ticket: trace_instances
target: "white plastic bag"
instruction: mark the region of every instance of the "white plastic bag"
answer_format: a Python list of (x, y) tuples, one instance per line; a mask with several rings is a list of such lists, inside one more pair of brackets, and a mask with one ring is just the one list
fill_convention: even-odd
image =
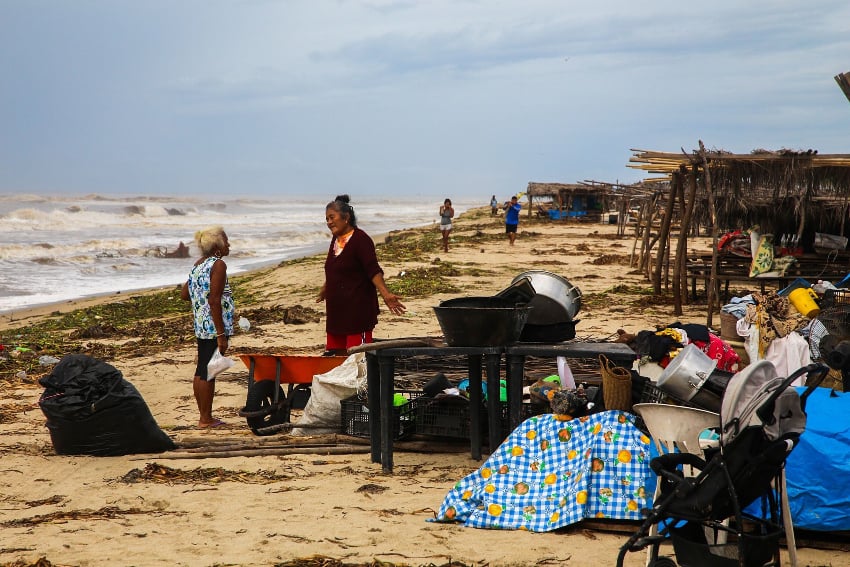
[(572, 390), (576, 389), (576, 385), (574, 377), (566, 358), (567, 357), (559, 356), (556, 358), (559, 377), (561, 382), (562, 388)]
[(220, 373), (234, 365), (234, 361), (228, 357), (223, 356), (218, 348), (216, 348), (207, 366), (207, 381), (213, 380)]
[[(294, 436), (305, 435), (315, 435), (325, 433), (335, 433), (339, 431), (341, 422), (341, 400), (347, 398), (364, 389), (366, 385), (366, 368), (365, 353), (361, 352), (351, 355), (339, 366), (323, 374), (315, 375), (311, 385), (311, 395), (304, 409), (298, 424), (313, 426), (309, 428), (293, 428), (290, 434)], [(326, 430), (320, 426), (327, 426)]]

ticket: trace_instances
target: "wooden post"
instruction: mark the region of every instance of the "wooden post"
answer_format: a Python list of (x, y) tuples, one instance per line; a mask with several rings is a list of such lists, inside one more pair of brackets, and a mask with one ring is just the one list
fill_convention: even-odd
[(707, 320), (706, 325), (712, 328), (713, 314), (716, 302), (719, 309), (720, 305), (719, 291), (717, 286), (718, 242), (718, 236), (719, 229), (717, 225), (717, 218), (712, 185), (710, 169), (703, 141), (699, 140), (700, 155), (703, 167), (704, 181), (708, 204), (711, 227), (712, 245), (712, 262), (711, 266), (709, 288), (707, 291)]
[(659, 232), (657, 259), (652, 278), (654, 294), (661, 295), (662, 291), (662, 269), (666, 265), (665, 258), (669, 260), (667, 253), (670, 234), (671, 221), (675, 203), (676, 190), (675, 185), (671, 184), (667, 203), (664, 216), (661, 220), (661, 224)]
[(696, 179), (697, 171), (695, 165), (688, 176), (689, 187), (686, 199), (684, 195), (684, 188), (681, 176), (687, 172), (683, 170), (677, 177), (683, 205), (682, 224), (677, 245), (676, 262), (674, 276), (674, 314), (680, 317), (683, 313), (682, 305), (688, 303), (687, 283), (687, 248), (688, 236), (695, 206), (697, 184)]

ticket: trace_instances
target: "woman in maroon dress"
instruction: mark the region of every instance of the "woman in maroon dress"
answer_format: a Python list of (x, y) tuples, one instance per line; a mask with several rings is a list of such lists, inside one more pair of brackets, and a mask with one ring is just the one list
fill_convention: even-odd
[(372, 332), (377, 322), (379, 307), (377, 296), (378, 292), (391, 312), (397, 315), (404, 314), (405, 308), (398, 296), (389, 291), (385, 283), (382, 270), (377, 259), (374, 242), (365, 232), (357, 227), (355, 214), (348, 195), (340, 195), (326, 206), (326, 222), (333, 235), (325, 265), (325, 280), (316, 302), (326, 301), (326, 351), (340, 352), (357, 345), (372, 342)]

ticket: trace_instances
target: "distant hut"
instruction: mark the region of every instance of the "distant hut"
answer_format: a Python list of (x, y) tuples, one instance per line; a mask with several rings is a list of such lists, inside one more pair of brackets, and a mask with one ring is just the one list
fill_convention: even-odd
[[(590, 220), (599, 221), (603, 212), (608, 210), (612, 203), (610, 187), (599, 187), (582, 184), (547, 183), (529, 182), (526, 193), (529, 204), (529, 215), (536, 214), (541, 216), (545, 215), (554, 220), (567, 219)], [(537, 203), (535, 208), (535, 199)]]

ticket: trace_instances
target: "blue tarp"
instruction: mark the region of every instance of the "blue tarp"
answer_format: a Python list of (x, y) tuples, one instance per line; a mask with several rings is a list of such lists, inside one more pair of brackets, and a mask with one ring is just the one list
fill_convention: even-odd
[(787, 488), (794, 527), (819, 531), (839, 531), (850, 530), (850, 393), (834, 392), (828, 388), (817, 388), (808, 399), (806, 405), (807, 425), (798, 445), (792, 452), (786, 461)]

